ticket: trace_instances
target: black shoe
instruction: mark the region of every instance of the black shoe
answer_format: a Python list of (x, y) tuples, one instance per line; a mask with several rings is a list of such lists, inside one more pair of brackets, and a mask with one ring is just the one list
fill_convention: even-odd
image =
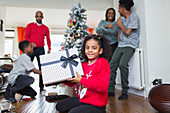
[(52, 95), (50, 96), (46, 96), (46, 100), (49, 101), (53, 101), (60, 100), (71, 97), (67, 95)]
[(115, 93), (109, 92), (108, 91), (108, 96), (115, 96)]
[(127, 93), (122, 93), (122, 95), (117, 99), (119, 100), (123, 100), (128, 98), (128, 97)]

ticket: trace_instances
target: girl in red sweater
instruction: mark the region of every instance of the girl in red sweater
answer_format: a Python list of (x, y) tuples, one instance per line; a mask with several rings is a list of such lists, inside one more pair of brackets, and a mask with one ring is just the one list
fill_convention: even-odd
[(70, 82), (66, 84), (70, 86), (72, 85), (70, 84), (80, 83), (84, 87), (81, 91), (78, 97), (71, 97), (63, 100), (57, 103), (56, 108), (57, 110), (61, 112), (76, 113), (106, 113), (106, 106), (108, 102), (108, 90), (110, 75), (110, 67), (108, 62), (111, 51), (110, 47), (109, 42), (104, 36), (100, 35), (93, 35), (85, 38), (82, 48), (82, 55), (85, 60), (86, 61), (82, 63), (84, 74), (85, 75), (81, 76), (77, 73), (76, 72), (77, 76), (73, 78), (67, 80)]

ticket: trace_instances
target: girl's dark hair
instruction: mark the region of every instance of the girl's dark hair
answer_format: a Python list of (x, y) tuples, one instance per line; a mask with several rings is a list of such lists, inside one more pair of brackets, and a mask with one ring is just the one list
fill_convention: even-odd
[(108, 20), (108, 19), (107, 15), (109, 10), (113, 10), (114, 12), (114, 19), (113, 17), (112, 21), (115, 21), (116, 13), (115, 9), (113, 8), (109, 8), (106, 10), (105, 17), (107, 22)]
[(85, 54), (85, 50), (86, 42), (91, 39), (93, 39), (97, 41), (98, 41), (98, 43), (100, 47), (100, 49), (103, 48), (103, 53), (99, 55), (100, 58), (104, 58), (108, 60), (108, 62), (111, 56), (111, 52), (110, 41), (107, 39), (102, 35), (97, 35), (93, 34), (95, 35), (85, 37), (84, 41), (83, 42), (82, 49), (81, 47), (82, 58), (86, 60), (84, 61), (88, 61), (88, 59), (86, 55)]
[(128, 11), (130, 11), (131, 8), (134, 4), (133, 0), (119, 0), (119, 4), (122, 8), (123, 7)]
[(25, 41), (21, 41), (19, 44), (19, 48), (23, 53), (24, 51), (24, 49), (29, 46), (30, 42), (27, 40), (23, 40)]

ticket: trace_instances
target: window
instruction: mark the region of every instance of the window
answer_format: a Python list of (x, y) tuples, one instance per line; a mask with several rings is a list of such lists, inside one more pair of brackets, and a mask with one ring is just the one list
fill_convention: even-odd
[(4, 53), (6, 55), (13, 55), (13, 40), (11, 39), (5, 39), (5, 45), (4, 50), (5, 48)]
[(15, 31), (13, 30), (6, 30), (5, 33), (5, 42), (4, 47), (5, 45), (4, 49), (4, 53), (5, 55), (9, 55), (12, 56), (13, 54), (13, 48), (14, 44), (13, 46), (14, 41)]
[[(64, 35), (58, 34), (52, 34), (50, 35), (51, 43), (51, 53), (56, 52), (58, 52), (61, 48), (61, 43), (65, 41), (64, 37), (65, 39)], [(48, 47), (46, 39), (45, 40), (45, 47), (44, 45), (45, 49), (46, 54), (48, 50)]]

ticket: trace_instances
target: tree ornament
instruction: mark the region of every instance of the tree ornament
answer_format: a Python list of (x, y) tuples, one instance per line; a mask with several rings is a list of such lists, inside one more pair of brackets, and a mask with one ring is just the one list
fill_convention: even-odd
[(81, 36), (79, 32), (77, 36), (80, 37)]
[(72, 28), (73, 24), (72, 20), (70, 20), (70, 21), (70, 25)]
[(73, 38), (74, 37), (70, 37), (71, 41)]
[(76, 43), (77, 41), (77, 45), (78, 43), (80, 46), (81, 42), (81, 39), (77, 39)]

